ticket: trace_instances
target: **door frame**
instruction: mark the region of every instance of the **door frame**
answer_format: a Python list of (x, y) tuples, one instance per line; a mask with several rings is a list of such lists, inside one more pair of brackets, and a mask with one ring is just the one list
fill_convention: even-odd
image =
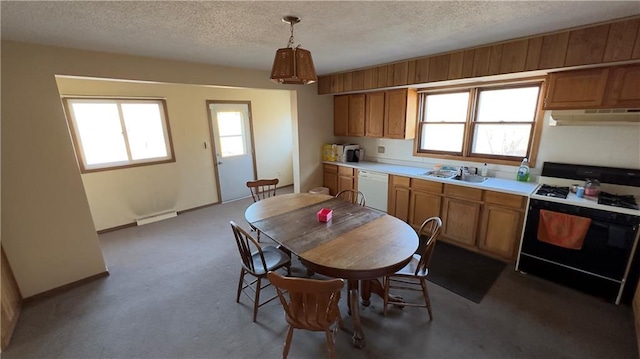
[(206, 100), (206, 106), (210, 139), (212, 159), (214, 171), (214, 175), (218, 197), (216, 204), (222, 203), (222, 196), (220, 184), (219, 171), (216, 150), (216, 142), (213, 130), (213, 120), (210, 105), (213, 104), (236, 104), (240, 105), (245, 104), (248, 106), (248, 112), (249, 116), (248, 120), (249, 124), (251, 147), (251, 153), (253, 166), (254, 180), (257, 178), (257, 169), (255, 151), (255, 145), (251, 101), (231, 100)]

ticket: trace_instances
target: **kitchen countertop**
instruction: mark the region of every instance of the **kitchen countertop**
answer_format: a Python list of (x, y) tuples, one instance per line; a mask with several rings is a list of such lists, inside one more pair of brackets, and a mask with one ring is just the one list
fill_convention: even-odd
[(534, 191), (538, 185), (537, 183), (523, 182), (518, 181), (492, 177), (481, 183), (466, 182), (459, 180), (426, 176), (421, 174), (431, 169), (427, 168), (404, 166), (374, 162), (342, 162), (322, 161), (326, 164), (331, 164), (363, 170), (373, 171), (431, 181), (493, 191), (525, 196), (529, 196)]

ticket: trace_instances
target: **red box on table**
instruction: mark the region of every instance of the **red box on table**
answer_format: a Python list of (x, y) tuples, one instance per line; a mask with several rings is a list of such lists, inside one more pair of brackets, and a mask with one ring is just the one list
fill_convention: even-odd
[(332, 216), (332, 210), (328, 208), (323, 208), (318, 211), (317, 214), (318, 221), (323, 222), (327, 222), (331, 220)]

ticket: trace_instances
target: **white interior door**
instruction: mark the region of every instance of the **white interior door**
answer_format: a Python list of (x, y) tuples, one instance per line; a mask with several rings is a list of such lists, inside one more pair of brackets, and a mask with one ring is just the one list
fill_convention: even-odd
[(246, 186), (246, 181), (255, 180), (253, 148), (251, 132), (250, 103), (216, 103), (209, 103), (211, 126), (213, 139), (216, 165), (221, 201), (226, 202), (249, 196), (250, 192)]

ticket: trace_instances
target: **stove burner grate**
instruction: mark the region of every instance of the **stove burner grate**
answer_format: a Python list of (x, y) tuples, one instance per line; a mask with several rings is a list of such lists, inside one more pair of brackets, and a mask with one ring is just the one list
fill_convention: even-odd
[(567, 198), (567, 197), (569, 193), (569, 187), (564, 187), (552, 186), (544, 184), (537, 190), (536, 194), (549, 197), (563, 198)]
[(605, 192), (600, 192), (598, 199), (598, 204), (600, 204), (618, 207), (632, 209), (640, 209), (634, 197), (629, 195), (616, 195)]

